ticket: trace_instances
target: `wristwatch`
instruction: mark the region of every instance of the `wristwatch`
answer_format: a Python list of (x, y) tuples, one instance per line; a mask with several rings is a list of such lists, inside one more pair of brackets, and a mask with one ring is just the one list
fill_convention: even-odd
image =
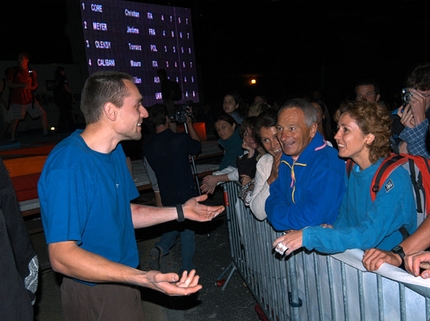
[(398, 245), (394, 247), (391, 251), (392, 252), (399, 255), (401, 257), (402, 261), (406, 255), (403, 249), (400, 245)]
[(401, 259), (402, 263), (401, 263), (400, 267), (404, 269), (404, 259), (406, 255), (403, 249), (400, 245), (398, 245), (394, 247), (391, 251), (392, 252), (399, 255)]

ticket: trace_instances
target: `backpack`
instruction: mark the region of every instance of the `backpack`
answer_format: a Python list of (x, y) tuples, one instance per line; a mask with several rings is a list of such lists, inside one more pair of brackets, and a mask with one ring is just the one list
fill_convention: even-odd
[[(410, 175), (412, 185), (417, 209), (417, 228), (429, 214), (430, 210), (430, 159), (417, 155), (401, 154), (391, 153), (380, 165), (375, 174), (372, 180), (370, 193), (372, 201), (374, 200), (381, 187), (393, 170), (400, 166), (406, 169)], [(348, 178), (354, 163), (351, 159), (348, 159), (346, 166)], [(407, 231), (402, 226), (401, 231), (405, 239)]]
[(180, 83), (174, 82), (176, 81), (171, 81), (172, 85), (172, 89), (174, 92), (173, 100), (176, 101), (181, 100), (182, 98), (182, 90), (179, 84)]

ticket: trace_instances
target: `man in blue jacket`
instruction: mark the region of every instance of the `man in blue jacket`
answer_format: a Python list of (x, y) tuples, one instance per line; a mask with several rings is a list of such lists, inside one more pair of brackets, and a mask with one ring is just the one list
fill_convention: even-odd
[(338, 157), (337, 150), (327, 144), (317, 130), (317, 113), (313, 105), (302, 99), (292, 99), (284, 104), (281, 108), (278, 115), (278, 137), (283, 151), (277, 180), (270, 185), (270, 195), (266, 201), (265, 207), (268, 220), (276, 231), (284, 231), (292, 229), (301, 229), (307, 226), (313, 226), (323, 224), (330, 224), (335, 221), (345, 190), (345, 161)]

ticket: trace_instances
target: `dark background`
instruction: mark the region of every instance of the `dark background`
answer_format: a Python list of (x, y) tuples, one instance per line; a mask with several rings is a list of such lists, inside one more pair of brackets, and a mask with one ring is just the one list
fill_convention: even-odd
[[(137, 1), (143, 2), (192, 8), (195, 49), (202, 101), (209, 103), (215, 108), (220, 108), (224, 93), (231, 89), (237, 89), (247, 101), (251, 103), (255, 94), (264, 93), (272, 103), (275, 99), (282, 102), (291, 97), (319, 91), (332, 110), (336, 109), (340, 101), (351, 96), (354, 85), (359, 79), (371, 77), (379, 82), (383, 99), (389, 106), (393, 106), (400, 93), (405, 76), (415, 64), (430, 60), (428, 0), (366, 1), (256, 1), (234, 0), (227, 1), (209, 0), (178, 1)], [(78, 19), (68, 7), (75, 0), (8, 1), (8, 8), (0, 10), (0, 26), (2, 43), (0, 51), (0, 60), (16, 60), (17, 52), (26, 51), (31, 54), (31, 63), (82, 63), (75, 53), (77, 45), (74, 40), (77, 30), (72, 27)], [(255, 77), (259, 84), (251, 87), (248, 83), (251, 77)]]

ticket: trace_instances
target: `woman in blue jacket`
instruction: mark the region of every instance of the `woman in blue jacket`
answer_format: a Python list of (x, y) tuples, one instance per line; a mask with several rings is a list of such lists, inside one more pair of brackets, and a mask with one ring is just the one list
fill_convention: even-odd
[(411, 234), (416, 230), (416, 210), (412, 187), (407, 171), (403, 168), (398, 168), (391, 173), (376, 196), (375, 201), (371, 199), (370, 188), (372, 179), (379, 165), (390, 152), (391, 118), (386, 108), (376, 102), (358, 101), (340, 107), (335, 114), (335, 118), (338, 124), (338, 130), (335, 137), (338, 147), (339, 157), (352, 159), (355, 163), (348, 179), (347, 190), (342, 202), (336, 221), (331, 225), (314, 226), (294, 231), (289, 231), (284, 235), (276, 239), (273, 244), (277, 252), (287, 255), (301, 247), (329, 254), (342, 252), (348, 249), (357, 248), (364, 250), (375, 247), (386, 250), (390, 250), (402, 241), (402, 234), (399, 230), (402, 226)]

